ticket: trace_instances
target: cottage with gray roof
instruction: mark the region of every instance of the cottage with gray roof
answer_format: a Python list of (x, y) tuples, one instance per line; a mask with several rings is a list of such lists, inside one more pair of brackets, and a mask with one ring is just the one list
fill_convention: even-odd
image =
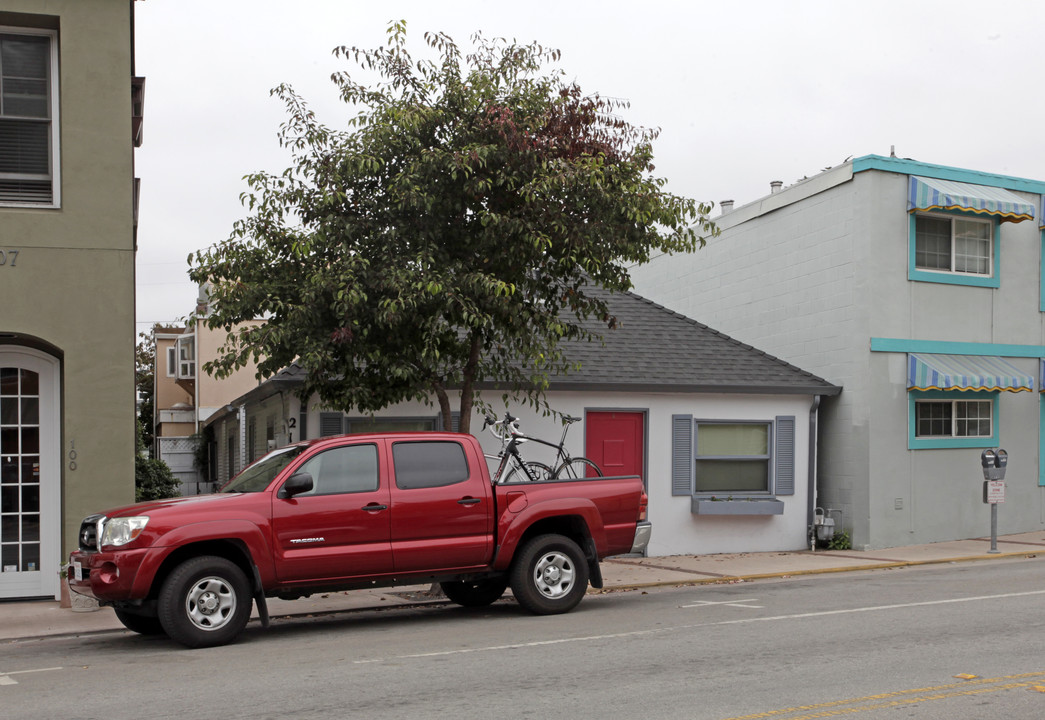
[[(570, 341), (565, 355), (580, 368), (552, 379), (545, 398), (556, 413), (584, 418), (570, 429), (566, 441), (571, 454), (593, 458), (606, 475), (639, 474), (644, 478), (649, 496), (649, 516), (654, 525), (650, 555), (787, 550), (806, 548), (815, 505), (816, 435), (820, 398), (839, 394), (840, 387), (635, 294), (606, 294), (610, 312), (619, 319), (616, 330), (601, 330), (603, 341)], [(208, 420), (216, 457), (214, 472), (219, 483), (273, 447), (304, 439), (347, 432), (434, 429), (441, 426), (437, 408), (420, 403), (401, 403), (371, 417), (321, 408), (314, 398), (304, 403), (296, 395), (303, 371), (292, 365), (236, 400)], [(508, 405), (527, 435), (558, 441), (563, 427), (558, 416), (547, 416), (520, 402)], [(526, 458), (551, 464), (553, 451), (532, 442), (522, 447)], [(484, 399), (495, 408), (502, 408), (501, 391), (486, 386)], [(487, 453), (495, 454), (500, 446), (494, 437), (479, 436)], [(481, 418), (471, 424), (478, 431)]]

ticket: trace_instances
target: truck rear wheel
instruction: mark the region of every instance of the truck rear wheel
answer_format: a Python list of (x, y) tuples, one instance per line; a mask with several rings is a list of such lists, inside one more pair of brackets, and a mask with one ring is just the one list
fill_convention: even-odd
[(452, 581), (439, 583), (443, 593), (453, 602), (464, 607), (481, 607), (489, 605), (502, 597), (508, 585), (507, 577), (495, 577), (471, 581)]
[(175, 568), (163, 583), (159, 596), (158, 613), (164, 631), (175, 641), (192, 648), (216, 646), (228, 643), (238, 635), (249, 619), (252, 597), (246, 576), (236, 564), (224, 558), (212, 556), (202, 556), (187, 560)]
[(514, 595), (522, 607), (532, 613), (541, 615), (565, 613), (572, 609), (580, 602), (587, 590), (589, 571), (586, 559), (579, 546), (572, 540), (562, 535), (546, 534), (531, 539), (520, 550), (511, 570), (511, 586)]

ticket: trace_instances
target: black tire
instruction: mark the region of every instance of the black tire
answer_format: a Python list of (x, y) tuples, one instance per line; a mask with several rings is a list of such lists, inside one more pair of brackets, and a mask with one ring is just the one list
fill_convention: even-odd
[(570, 611), (581, 601), (587, 590), (589, 570), (586, 558), (578, 545), (572, 540), (562, 535), (546, 534), (530, 539), (520, 550), (513, 564), (510, 576), (510, 582), (513, 594), (521, 606), (533, 614), (544, 615), (564, 613)]
[(191, 648), (218, 646), (232, 641), (244, 627), (249, 619), (252, 603), (250, 587), (244, 572), (234, 563), (224, 558), (212, 556), (202, 556), (187, 560), (173, 570), (162, 585), (158, 600), (158, 616), (163, 629), (173, 640)]
[(129, 630), (142, 635), (154, 635), (163, 634), (164, 630), (158, 617), (140, 614), (114, 609), (117, 619)]
[[(551, 468), (543, 463), (532, 461), (524, 463), (537, 481), (552, 479), (554, 476)], [(530, 479), (524, 471), (516, 465), (512, 469), (505, 478), (504, 484), (530, 482)]]
[(450, 581), (440, 583), (440, 587), (449, 600), (464, 607), (481, 607), (489, 605), (501, 598), (508, 586), (508, 577), (501, 576), (471, 581)]
[(557, 468), (554, 474), (557, 479), (581, 479), (589, 477), (602, 477), (603, 474), (600, 468), (591, 460), (583, 457), (576, 457)]

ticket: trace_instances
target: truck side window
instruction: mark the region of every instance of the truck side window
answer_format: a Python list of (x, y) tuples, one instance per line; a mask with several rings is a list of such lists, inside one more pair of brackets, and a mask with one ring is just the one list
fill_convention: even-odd
[(336, 448), (322, 452), (306, 461), (299, 471), (305, 471), (312, 475), (314, 483), (314, 490), (297, 496), (344, 494), (378, 490), (379, 483), (377, 446), (370, 444), (362, 444)]
[(469, 478), (469, 469), (463, 449), (459, 443), (450, 441), (435, 441), (433, 442), (401, 442), (393, 444), (393, 457), (395, 466), (396, 486), (401, 489), (416, 489), (446, 486), (462, 482)]

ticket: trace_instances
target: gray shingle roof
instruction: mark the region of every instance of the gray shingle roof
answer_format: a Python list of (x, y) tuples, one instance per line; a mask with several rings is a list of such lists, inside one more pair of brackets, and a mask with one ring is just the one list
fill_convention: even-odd
[(605, 343), (570, 341), (565, 352), (569, 360), (580, 362), (582, 368), (551, 380), (551, 389), (578, 389), (665, 392), (708, 392), (837, 395), (842, 389), (821, 378), (633, 293), (611, 293), (597, 289), (607, 302), (611, 313), (618, 319), (619, 327), (613, 331), (592, 322), (591, 329), (601, 334)]
[[(622, 391), (627, 392), (688, 392), (837, 395), (843, 388), (633, 293), (610, 293), (604, 290), (587, 288), (585, 292), (602, 294), (619, 325), (614, 331), (595, 321), (588, 323), (591, 330), (602, 335), (603, 341), (570, 341), (564, 352), (571, 362), (581, 362), (581, 368), (551, 379), (550, 390)], [(232, 404), (261, 400), (281, 390), (299, 387), (303, 379), (303, 371), (297, 364), (293, 364), (236, 400)]]

